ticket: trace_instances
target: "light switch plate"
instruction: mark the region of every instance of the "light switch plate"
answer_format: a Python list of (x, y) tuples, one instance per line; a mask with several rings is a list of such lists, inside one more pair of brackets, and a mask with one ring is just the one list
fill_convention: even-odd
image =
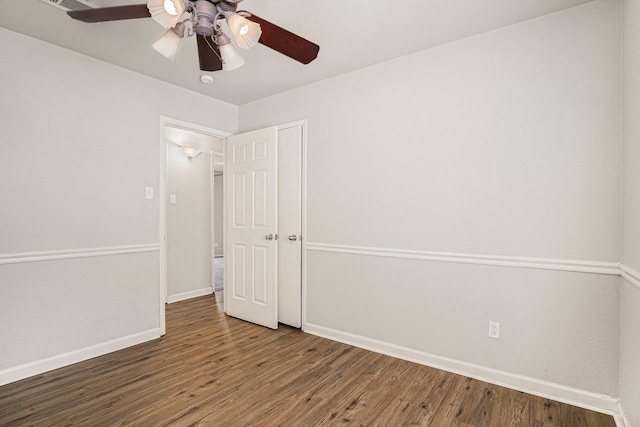
[(152, 200), (154, 196), (153, 193), (153, 187), (145, 187), (145, 199), (150, 200), (151, 198)]
[(176, 195), (172, 194), (171, 196), (170, 194), (170, 204), (176, 204)]

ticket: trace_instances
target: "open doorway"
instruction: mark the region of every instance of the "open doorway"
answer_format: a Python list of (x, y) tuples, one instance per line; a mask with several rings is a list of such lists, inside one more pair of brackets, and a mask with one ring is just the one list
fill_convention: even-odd
[(214, 264), (216, 232), (215, 213), (218, 207), (215, 202), (215, 170), (223, 164), (224, 139), (228, 133), (176, 120), (162, 117), (161, 123), (160, 204), (161, 263), (160, 268), (160, 319), (163, 332), (165, 327), (164, 304), (183, 300), (213, 293), (215, 288), (215, 268)]

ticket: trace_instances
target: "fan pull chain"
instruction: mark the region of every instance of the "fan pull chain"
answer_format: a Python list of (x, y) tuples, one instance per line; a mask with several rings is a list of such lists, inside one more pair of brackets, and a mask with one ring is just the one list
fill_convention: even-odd
[[(207, 44), (214, 53), (223, 64), (225, 63), (224, 59), (220, 56), (216, 50), (212, 47), (207, 38), (208, 37), (203, 37), (203, 38)], [(211, 37), (211, 38), (213, 42), (213, 37)]]

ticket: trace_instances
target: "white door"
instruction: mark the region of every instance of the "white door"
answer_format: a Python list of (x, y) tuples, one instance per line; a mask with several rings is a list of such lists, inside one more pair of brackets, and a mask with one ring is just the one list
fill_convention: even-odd
[(277, 260), (277, 128), (273, 127), (227, 138), (225, 153), (225, 215), (227, 219), (227, 231), (225, 245), (225, 294), (226, 310), (229, 315), (274, 329), (278, 328)]
[(278, 136), (278, 224), (280, 235), (278, 253), (278, 316), (279, 322), (298, 328), (302, 326), (301, 317), (302, 288), (301, 284), (302, 276), (302, 202), (301, 197), (302, 175), (302, 125), (296, 126), (279, 129)]

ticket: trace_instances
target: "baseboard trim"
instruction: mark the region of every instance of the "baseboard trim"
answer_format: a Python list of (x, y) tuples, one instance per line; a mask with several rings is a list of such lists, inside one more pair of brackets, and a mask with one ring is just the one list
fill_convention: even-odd
[(81, 349), (65, 353), (44, 359), (9, 368), (0, 371), (0, 386), (4, 385), (60, 368), (100, 356), (145, 342), (161, 337), (161, 333), (159, 328), (154, 328), (149, 330), (116, 339)]
[(618, 402), (618, 413), (615, 417), (617, 427), (632, 427), (630, 422), (621, 402)]
[(213, 287), (207, 287), (191, 291), (173, 295), (167, 297), (167, 302), (169, 304), (185, 300), (211, 294), (213, 293)]
[(614, 275), (620, 275), (619, 263), (581, 260), (568, 260), (549, 258), (483, 255), (479, 254), (442, 252), (411, 250), (391, 248), (384, 248), (353, 246), (307, 242), (304, 247), (310, 251), (331, 252), (375, 256), (434, 261), (497, 266), (508, 267), (551, 270)]
[(138, 245), (117, 246), (109, 247), (80, 248), (74, 249), (60, 250), (6, 254), (0, 254), (0, 265), (33, 262), (92, 257), (114, 255), (159, 251), (159, 244), (142, 244)]
[(620, 268), (622, 277), (632, 284), (639, 288), (640, 288), (640, 272), (636, 270), (625, 264), (620, 264)]
[(304, 332), (350, 345), (390, 356), (483, 381), (493, 384), (506, 387), (531, 394), (614, 416), (618, 416), (619, 404), (618, 399), (608, 396), (577, 389), (527, 376), (510, 373), (462, 361), (435, 355), (393, 344), (333, 329), (307, 322), (304, 328)]

